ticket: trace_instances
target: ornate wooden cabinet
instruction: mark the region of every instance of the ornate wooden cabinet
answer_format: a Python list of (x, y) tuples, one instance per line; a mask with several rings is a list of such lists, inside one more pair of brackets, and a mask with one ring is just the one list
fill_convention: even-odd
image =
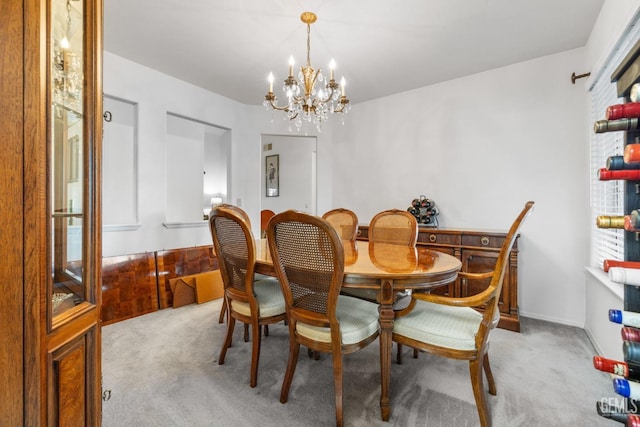
[[(506, 232), (452, 229), (438, 229), (421, 227), (418, 234), (417, 245), (426, 247), (455, 256), (462, 261), (462, 271), (471, 272), (486, 272), (494, 269), (498, 254), (506, 236)], [(499, 302), (499, 308), (501, 315), (499, 327), (515, 331), (520, 331), (520, 324), (518, 312), (517, 297), (518, 275), (517, 271), (518, 265), (518, 250), (517, 239), (509, 256), (509, 268), (505, 274), (504, 283)], [(463, 297), (479, 293), (488, 286), (490, 279), (483, 281), (468, 281), (464, 279), (458, 279), (453, 283), (433, 291), (432, 292), (455, 297)], [(368, 226), (359, 226), (358, 239), (367, 241), (368, 235)]]
[(24, 23), (21, 40), (23, 55), (23, 84), (14, 82), (23, 92), (21, 180), (23, 199), (23, 240), (12, 242), (15, 248), (21, 245), (24, 259), (23, 296), (24, 316), (21, 324), (24, 332), (23, 372), (24, 376), (22, 423), (11, 425), (88, 426), (100, 425), (101, 415), (100, 291), (101, 259), (101, 184), (102, 94), (101, 82), (102, 34), (102, 1), (76, 0), (18, 1), (21, 13), (17, 20)]

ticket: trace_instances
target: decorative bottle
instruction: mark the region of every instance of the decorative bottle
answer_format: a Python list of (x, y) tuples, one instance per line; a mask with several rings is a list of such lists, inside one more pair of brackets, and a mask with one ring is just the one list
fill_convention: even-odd
[(605, 118), (608, 120), (614, 120), (626, 118), (636, 118), (640, 117), (640, 103), (636, 102), (632, 102), (624, 104), (618, 104), (609, 106), (606, 111)]
[(636, 118), (631, 119), (609, 120), (601, 120), (594, 122), (594, 133), (601, 133), (617, 131), (621, 131), (636, 130), (640, 128), (640, 121)]

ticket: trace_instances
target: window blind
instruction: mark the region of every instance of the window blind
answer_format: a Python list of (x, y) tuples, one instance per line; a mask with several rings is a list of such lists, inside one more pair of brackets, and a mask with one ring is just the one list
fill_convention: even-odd
[[(616, 229), (603, 229), (596, 227), (596, 219), (597, 215), (619, 216), (627, 214), (624, 210), (624, 182), (615, 180), (609, 181), (599, 181), (597, 173), (598, 169), (605, 167), (608, 156), (622, 155), (624, 148), (624, 132), (609, 132), (598, 134), (591, 131), (590, 150), (590, 175), (591, 266), (602, 268), (604, 259), (624, 260), (624, 230)], [(606, 108), (610, 105), (624, 103), (623, 99), (617, 97), (616, 84), (610, 81), (611, 74), (640, 37), (640, 28), (637, 15), (609, 56), (602, 68), (597, 74), (590, 88), (591, 112), (591, 123), (605, 118)]]

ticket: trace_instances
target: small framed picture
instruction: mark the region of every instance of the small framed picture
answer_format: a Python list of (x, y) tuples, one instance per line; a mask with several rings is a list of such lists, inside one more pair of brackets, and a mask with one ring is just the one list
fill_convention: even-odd
[(271, 155), (265, 157), (265, 171), (266, 193), (266, 197), (279, 197), (279, 155)]

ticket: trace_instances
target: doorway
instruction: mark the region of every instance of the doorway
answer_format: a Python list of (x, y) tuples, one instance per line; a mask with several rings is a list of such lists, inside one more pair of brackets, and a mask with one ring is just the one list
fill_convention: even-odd
[(290, 209), (299, 210), (316, 215), (316, 191), (317, 187), (316, 176), (316, 137), (273, 135), (261, 135), (261, 142), (262, 149), (261, 162), (261, 209), (268, 209), (277, 213)]

